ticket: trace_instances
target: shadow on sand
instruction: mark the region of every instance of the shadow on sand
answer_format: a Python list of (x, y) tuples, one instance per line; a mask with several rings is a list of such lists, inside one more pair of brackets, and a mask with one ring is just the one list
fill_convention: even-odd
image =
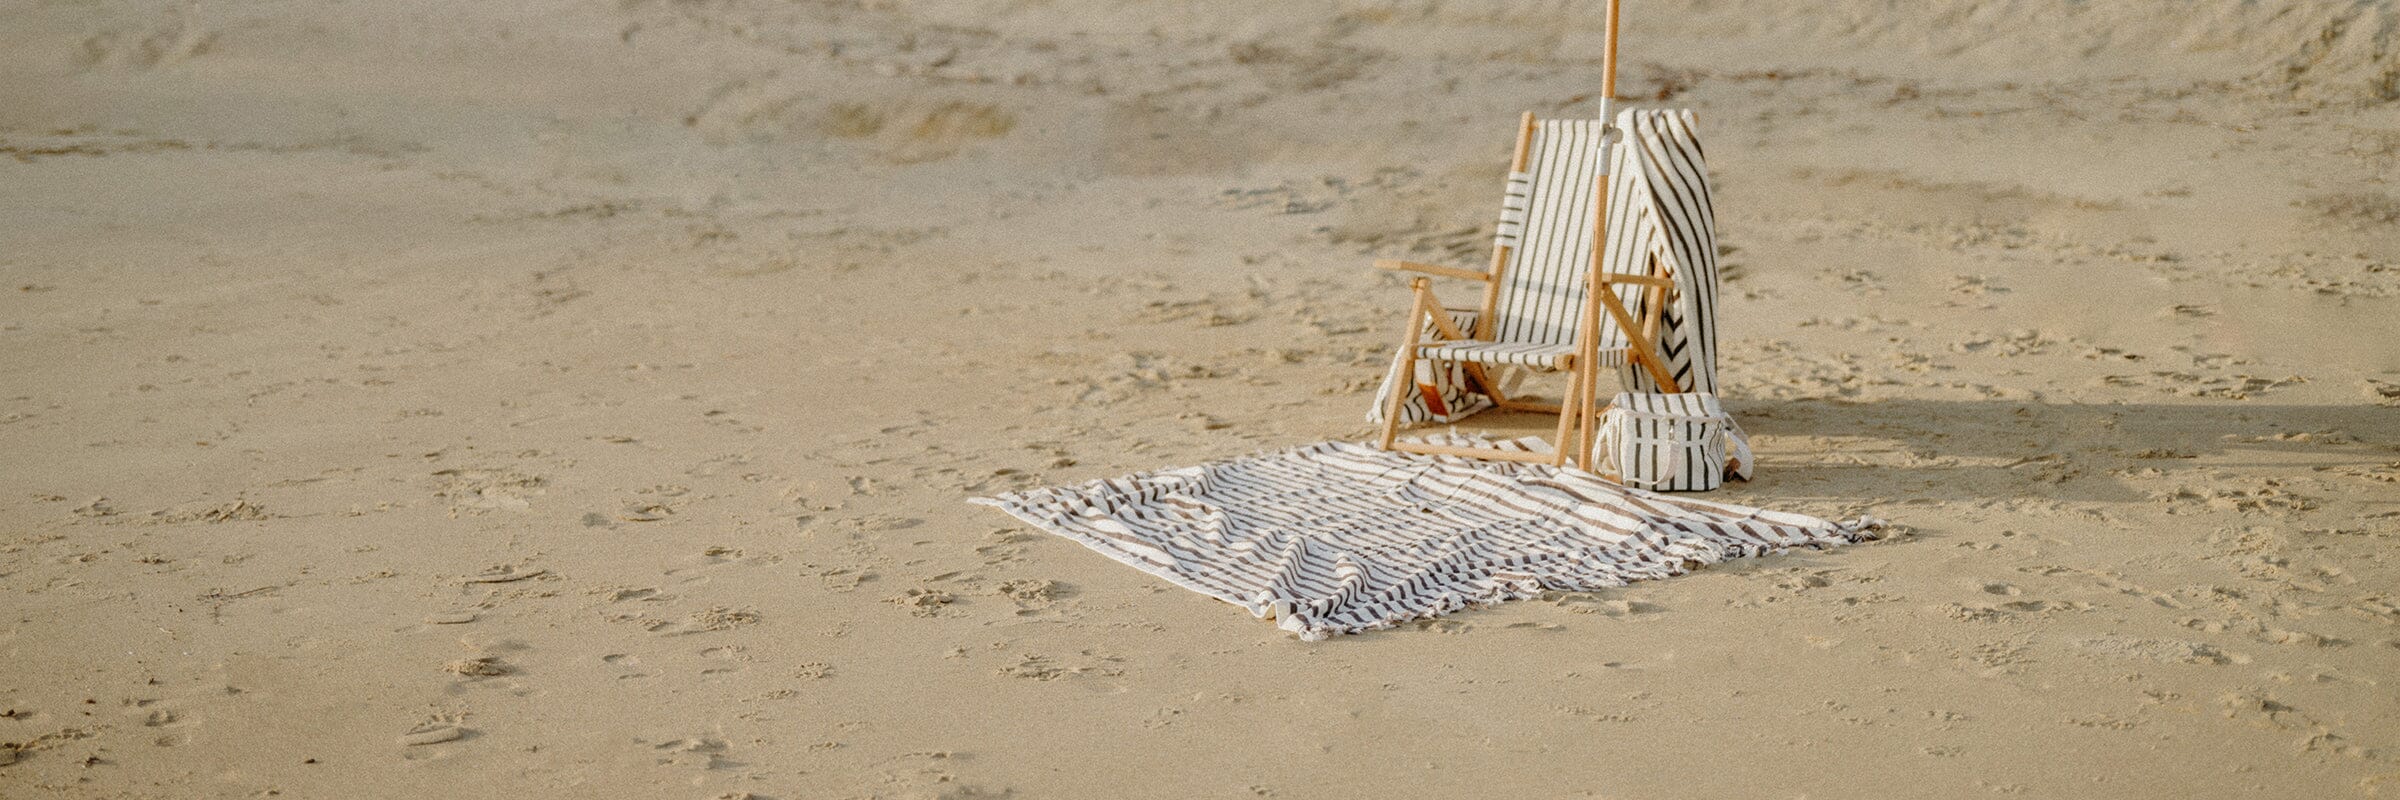
[[(1760, 462), (1756, 480), (1704, 498), (1772, 506), (1776, 500), (1978, 501), (2035, 498), (2060, 501), (2119, 503), (2152, 499), (2152, 493), (2128, 485), (2120, 474), (2143, 469), (2269, 469), (2298, 473), (2321, 468), (2366, 467), (2400, 461), (2400, 409), (2375, 406), (2266, 405), (2246, 402), (2214, 404), (2048, 404), (2007, 401), (1884, 400), (1880, 401), (1771, 400), (1728, 403), (1728, 410), (1751, 436)], [(1461, 426), (1509, 436), (1549, 433), (1546, 418), (1529, 414), (1485, 414)], [(2379, 505), (2400, 506), (2400, 487), (2379, 498), (2360, 498)]]

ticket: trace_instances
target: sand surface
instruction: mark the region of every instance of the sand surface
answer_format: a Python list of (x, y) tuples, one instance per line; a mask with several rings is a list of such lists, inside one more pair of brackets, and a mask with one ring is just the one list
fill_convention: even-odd
[(1712, 499), (1899, 523), (1884, 542), (1727, 564), (1676, 580), (1523, 603), (1314, 644), (961, 500), (1366, 433), (1360, 416), (1407, 304), (1398, 279), (1365, 268), (1372, 256), (1481, 266), (1516, 113), (1593, 114), (1601, 36), (1594, 3), (674, 2), (101, 2), (0, 4), (0, 797), (310, 797), (2346, 797), (2400, 794), (2400, 12), (2391, 2), (1629, 2), (1621, 96), (1696, 110), (1713, 159), (1726, 264), (1723, 394), (1758, 446), (1759, 478)]

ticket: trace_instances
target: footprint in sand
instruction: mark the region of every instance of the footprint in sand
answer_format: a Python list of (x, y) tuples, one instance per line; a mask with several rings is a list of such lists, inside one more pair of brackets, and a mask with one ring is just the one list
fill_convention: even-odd
[(508, 675), (516, 672), (513, 668), (492, 656), (479, 656), (449, 661), (444, 666), (445, 671), (470, 679), (476, 679)]
[(177, 747), (188, 743), (190, 739), (188, 732), (177, 730), (195, 724), (185, 713), (166, 705), (164, 701), (153, 699), (127, 700), (126, 710), (129, 715), (138, 719), (144, 728), (158, 729), (158, 734), (151, 743), (159, 747)]
[(730, 565), (743, 565), (750, 566), (778, 563), (782, 560), (780, 555), (770, 555), (753, 558), (747, 556), (744, 550), (723, 546), (711, 546), (696, 554), (679, 557), (670, 562), (664, 574), (670, 577), (679, 577), (682, 583), (703, 583), (708, 580), (703, 573)]
[(957, 597), (946, 591), (927, 588), (911, 588), (901, 594), (887, 599), (888, 602), (908, 608), (913, 616), (930, 618), (941, 616), (943, 608), (957, 601)]
[(2345, 640), (2326, 636), (2312, 632), (2279, 628), (2268, 628), (2260, 632), (2258, 639), (2274, 644), (2320, 648), (2341, 647), (2350, 644)]
[(511, 565), (494, 565), (477, 574), (460, 579), (462, 585), (511, 583), (545, 577), (549, 574), (549, 570)]
[(2070, 642), (2075, 648), (2087, 653), (2114, 658), (2155, 661), (2161, 663), (2218, 665), (2250, 663), (2251, 659), (2243, 654), (2226, 652), (2208, 644), (2189, 641), (2150, 639), (2110, 635), (2084, 638)]
[(1619, 599), (1605, 599), (1587, 596), (1569, 596), (1558, 601), (1556, 605), (1573, 613), (1584, 614), (1595, 614), (1611, 617), (1624, 617), (1658, 612), (1664, 610), (1661, 606), (1644, 602)]
[(1124, 669), (1116, 665), (1124, 662), (1123, 658), (1087, 648), (1073, 657), (1059, 658), (1043, 654), (1022, 654), (1016, 663), (1000, 668), (997, 673), (1004, 676), (1029, 679), (1045, 682), (1063, 679), (1090, 676), (1116, 677), (1124, 674)]
[(858, 588), (863, 584), (874, 580), (879, 576), (870, 571), (842, 568), (837, 568), (820, 572), (819, 576), (827, 590), (837, 592), (848, 592)]
[(688, 635), (729, 630), (759, 622), (763, 616), (755, 610), (718, 606), (713, 606), (690, 614), (683, 621), (663, 623), (649, 627), (652, 632), (665, 636)]
[(419, 747), (457, 741), (467, 737), (471, 730), (447, 721), (431, 720), (413, 727), (399, 737), (398, 743), (404, 747)]
[(73, 60), (76, 67), (90, 69), (112, 66), (135, 71), (145, 71), (173, 65), (209, 54), (216, 44), (218, 33), (197, 23), (179, 10), (149, 25), (120, 28), (87, 37)]
[(636, 679), (652, 677), (656, 674), (641, 669), (641, 661), (631, 654), (615, 653), (602, 656), (600, 660), (606, 665), (617, 670), (616, 678), (620, 680)]
[(702, 649), (698, 654), (703, 658), (725, 663), (703, 668), (700, 674), (711, 675), (738, 672), (747, 667), (741, 662), (748, 662), (753, 659), (745, 654), (745, 648), (738, 646), (719, 646)]
[(1008, 598), (1020, 608), (1016, 613), (1020, 616), (1034, 615), (1049, 609), (1074, 592), (1067, 585), (1044, 579), (1019, 579), (1002, 582), (996, 589), (999, 594)]
[(1151, 729), (1165, 728), (1175, 724), (1178, 718), (1186, 713), (1184, 709), (1175, 707), (1163, 707), (1154, 711), (1143, 720), (1143, 727)]
[(1020, 560), (1026, 551), (1025, 543), (1036, 540), (1040, 536), (1021, 529), (998, 529), (986, 535), (988, 543), (975, 548), (975, 553), (981, 557), (983, 566), (998, 566)]
[(530, 507), (532, 497), (542, 494), (548, 480), (542, 476), (503, 467), (446, 469), (431, 473), (436, 480), (435, 496), (450, 503), (449, 516), (478, 515), (497, 510), (522, 510)]
[(740, 766), (738, 762), (729, 761), (724, 756), (730, 750), (724, 741), (708, 737), (684, 737), (649, 745), (655, 754), (654, 763), (661, 765), (680, 765), (706, 770), (722, 769)]
[(657, 602), (674, 599), (671, 595), (664, 594), (656, 587), (613, 587), (600, 590), (596, 593), (604, 597), (608, 602), (615, 603), (634, 601), (650, 601)]

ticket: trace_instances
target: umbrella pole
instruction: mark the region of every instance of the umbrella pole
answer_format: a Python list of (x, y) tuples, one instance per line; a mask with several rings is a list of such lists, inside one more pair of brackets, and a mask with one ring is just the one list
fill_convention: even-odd
[[(1604, 160), (1602, 176), (1595, 190), (1594, 246), (1584, 325), (1587, 336), (1578, 355), (1584, 389), (1583, 404), (1573, 411), (1581, 416), (1575, 448), (1577, 464), (1584, 470), (1597, 473), (1601, 471), (1593, 462), (1592, 448), (1598, 422), (1596, 382), (1598, 372), (1596, 345), (1600, 301), (1606, 292), (1611, 311), (1615, 312), (1614, 288), (1604, 279), (1604, 254), (1607, 244), (1606, 223), (1610, 181), (1606, 173), (1607, 164)], [(1613, 124), (1607, 119), (1616, 96), (1616, 77), (1620, 0), (1607, 0), (1605, 16), (1601, 112), (1604, 125)]]
[(1620, 0), (1607, 0), (1604, 40), (1603, 100), (1614, 100), (1616, 96), (1615, 88)]

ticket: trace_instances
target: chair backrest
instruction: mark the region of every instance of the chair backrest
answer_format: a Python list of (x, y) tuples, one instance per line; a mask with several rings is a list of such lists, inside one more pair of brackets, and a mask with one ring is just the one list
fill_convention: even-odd
[[(1655, 259), (1677, 283), (1677, 291), (1661, 307), (1658, 347), (1681, 391), (1714, 393), (1718, 272), (1713, 206), (1703, 153), (1694, 131), (1691, 111), (1627, 109), (1617, 117), (1616, 129), (1624, 134), (1611, 158), (1606, 262), (1609, 272), (1638, 273), (1646, 270), (1649, 259)], [(1629, 368), (1620, 371), (1625, 386), (1636, 392), (1664, 392), (1645, 371)], [(1645, 294), (1630, 287), (1619, 294), (1637, 319), (1648, 313)]]
[(1606, 120), (1542, 120), (1532, 134), (1525, 171), (1510, 174), (1497, 243), (1511, 247), (1494, 303), (1490, 338), (1504, 343), (1573, 344), (1587, 293), (1595, 231), (1594, 199), (1606, 164)]

